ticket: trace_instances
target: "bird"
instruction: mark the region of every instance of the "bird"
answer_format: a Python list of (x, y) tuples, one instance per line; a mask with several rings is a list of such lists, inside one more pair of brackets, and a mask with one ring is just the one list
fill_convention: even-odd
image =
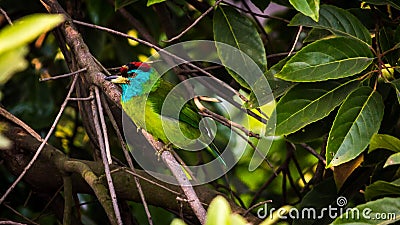
[[(118, 73), (104, 78), (107, 80), (120, 85), (122, 89), (121, 98), (121, 104), (123, 109), (138, 128), (143, 128), (157, 140), (162, 141), (165, 145), (168, 151), (171, 147), (180, 149), (195, 148), (196, 150), (203, 149), (207, 149), (210, 154), (221, 162), (225, 167), (226, 165), (217, 148), (212, 142), (207, 130), (199, 124), (202, 118), (193, 102), (184, 102), (182, 107), (178, 115), (174, 115), (176, 110), (172, 104), (163, 108), (164, 102), (167, 96), (174, 88), (173, 84), (161, 78), (159, 74), (150, 64), (142, 62), (130, 62), (125, 65), (121, 66)], [(182, 95), (168, 95), (170, 102), (176, 103), (184, 101)]]

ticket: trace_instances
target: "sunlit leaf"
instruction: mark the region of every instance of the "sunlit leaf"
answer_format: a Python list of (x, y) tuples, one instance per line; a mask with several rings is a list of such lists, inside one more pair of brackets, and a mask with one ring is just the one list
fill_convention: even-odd
[(225, 225), (229, 224), (230, 217), (231, 211), (230, 206), (226, 199), (225, 198), (221, 196), (216, 196), (211, 202), (208, 208), (207, 213), (206, 225), (214, 225), (216, 224)]
[[(233, 8), (224, 6), (219, 6), (214, 13), (213, 24), (214, 39), (216, 42), (216, 46), (219, 57), (223, 65), (233, 63), (240, 66), (240, 68), (244, 73), (253, 74), (253, 71), (259, 69), (263, 73), (266, 71), (267, 65), (266, 55), (264, 46), (255, 26), (247, 17), (241, 14)], [(242, 86), (249, 89), (252, 84), (244, 81), (243, 78), (229, 68), (228, 71), (233, 78)], [(224, 44), (228, 44), (234, 48), (226, 48)], [(257, 78), (255, 76), (255, 80), (250, 82), (255, 83)], [(258, 66), (258, 68), (254, 68), (254, 66)]]
[(320, 11), (320, 17), (318, 23), (308, 17), (303, 15), (299, 13), (292, 19), (289, 25), (296, 26), (301, 26), (299, 25), (310, 27), (329, 30), (329, 31), (338, 36), (349, 36), (365, 42), (370, 45), (372, 41), (371, 36), (367, 28), (353, 15), (349, 12), (343, 9), (334, 6), (328, 5), (322, 5)]
[(148, 6), (150, 6), (154, 4), (160, 3), (165, 1), (167, 0), (148, 0), (147, 5)]
[(339, 217), (333, 221), (332, 225), (347, 224), (361, 224), (365, 225), (372, 224), (395, 224), (395, 222), (400, 220), (400, 198), (383, 198), (375, 201), (371, 201), (364, 204), (353, 207), (353, 209), (347, 211)]
[(320, 1), (318, 0), (289, 0), (290, 4), (297, 10), (303, 14), (311, 18), (315, 21), (319, 21), (319, 13)]
[(390, 156), (389, 157), (385, 163), (383, 167), (391, 166), (392, 165), (396, 165), (400, 164), (400, 152), (393, 154)]
[(369, 152), (370, 152), (377, 149), (387, 149), (396, 152), (400, 152), (400, 140), (397, 138), (390, 135), (384, 134), (374, 134), (370, 142), (369, 149), (368, 153)]
[(176, 218), (174, 219), (173, 220), (170, 225), (187, 225), (183, 220)]
[(384, 104), (381, 96), (375, 91), (368, 87), (360, 87), (351, 93), (340, 107), (330, 132), (327, 144), (327, 150), (326, 155), (327, 163), (327, 167), (336, 166), (349, 161), (353, 159), (363, 152), (368, 145), (373, 135), (378, 132), (383, 115)]
[(3, 84), (7, 82), (11, 77), (14, 73), (24, 70), (28, 65), (27, 61), (25, 60), (25, 56), (28, 52), (28, 48), (24, 46), (22, 47), (18, 47), (16, 48), (0, 54), (0, 84)]
[(329, 82), (315, 83), (306, 83), (297, 85), (291, 89), (281, 98), (276, 107), (277, 122), (276, 131), (276, 135), (286, 135), (294, 132), (309, 124), (325, 117), (346, 98), (349, 93), (357, 86), (359, 82), (353, 81), (341, 83), (334, 81), (327, 81)]
[(34, 14), (22, 18), (16, 21), (13, 26), (8, 26), (4, 28), (0, 31), (0, 54), (1, 54), (7, 51), (29, 43), (41, 34), (48, 31), (52, 29), (65, 20), (62, 15), (50, 14)]
[(287, 62), (281, 71), (277, 74), (275, 76), (284, 80), (301, 82), (320, 81), (331, 79), (336, 79), (351, 76), (364, 70), (373, 61), (373, 56), (368, 46), (364, 43), (353, 38), (343, 37), (336, 37), (334, 38), (320, 40), (310, 44), (299, 51)]

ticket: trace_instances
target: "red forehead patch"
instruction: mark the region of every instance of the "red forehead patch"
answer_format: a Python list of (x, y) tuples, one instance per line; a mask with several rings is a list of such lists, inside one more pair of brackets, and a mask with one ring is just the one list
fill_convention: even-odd
[(149, 64), (140, 62), (130, 62), (129, 64), (135, 68), (137, 68), (145, 72), (149, 71), (151, 67), (150, 66)]
[(128, 70), (129, 69), (128, 66), (124, 65), (120, 67), (120, 72), (121, 74), (125, 74)]

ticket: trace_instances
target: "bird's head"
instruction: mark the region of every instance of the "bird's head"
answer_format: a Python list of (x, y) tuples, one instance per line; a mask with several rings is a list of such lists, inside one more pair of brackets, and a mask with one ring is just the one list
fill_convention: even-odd
[(115, 75), (109, 76), (105, 78), (105, 79), (117, 84), (120, 84), (122, 88), (122, 100), (126, 101), (133, 97), (149, 93), (152, 89), (158, 77), (156, 77), (154, 72), (150, 65), (146, 63), (138, 62), (131, 62), (127, 64), (122, 66), (121, 65), (119, 72)]

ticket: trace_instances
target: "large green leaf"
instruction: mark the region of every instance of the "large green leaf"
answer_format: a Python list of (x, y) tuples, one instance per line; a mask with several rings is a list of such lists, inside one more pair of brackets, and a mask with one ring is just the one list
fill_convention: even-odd
[(291, 21), (289, 25), (294, 26), (306, 26), (320, 29), (324, 29), (328, 30), (334, 34), (338, 36), (349, 36), (360, 40), (365, 42), (371, 46), (371, 36), (367, 28), (353, 15), (349, 12), (340, 8), (334, 6), (328, 5), (322, 5), (320, 11), (320, 17), (318, 23), (308, 17), (300, 13), (295, 16)]
[(377, 181), (370, 185), (366, 187), (364, 194), (365, 199), (368, 201), (378, 198), (388, 196), (392, 196), (396, 195), (400, 196), (400, 179), (396, 179), (398, 180), (391, 182), (381, 181)]
[(400, 198), (383, 198), (378, 200), (372, 201), (366, 203), (355, 207), (350, 210), (346, 210), (346, 213), (337, 218), (332, 224), (334, 225), (345, 224), (358, 224), (362, 225), (375, 224), (395, 224), (395, 222), (400, 220)]
[(275, 134), (278, 135), (286, 135), (292, 133), (313, 122), (321, 119), (326, 116), (345, 99), (349, 92), (350, 92), (360, 83), (356, 81), (350, 81), (345, 83), (341, 83), (334, 81), (327, 81), (329, 82), (315, 83), (306, 83), (297, 85), (291, 89), (281, 98), (276, 107), (277, 122)]
[(390, 135), (384, 134), (374, 134), (370, 142), (369, 148), (369, 152), (370, 152), (377, 149), (387, 149), (396, 152), (400, 152), (400, 140), (397, 138)]
[[(253, 23), (245, 16), (241, 14), (233, 8), (224, 6), (218, 6), (214, 14), (213, 23), (214, 40), (216, 41), (216, 46), (219, 57), (223, 65), (234, 64), (240, 66), (241, 71), (250, 74), (255, 70), (254, 66), (257, 65), (263, 74), (267, 70), (267, 64), (266, 55), (263, 43)], [(233, 78), (241, 85), (246, 88), (250, 89), (250, 84), (246, 82), (236, 73), (229, 69), (227, 70)], [(234, 48), (227, 48), (225, 44), (232, 46)], [(255, 61), (255, 64), (249, 61), (249, 60)], [(257, 80), (249, 81), (255, 83)]]
[(22, 18), (16, 21), (13, 26), (8, 26), (4, 28), (0, 31), (0, 54), (1, 54), (7, 51), (29, 43), (41, 34), (48, 31), (56, 26), (61, 23), (64, 19), (62, 15), (51, 14), (34, 14)]
[(321, 81), (331, 79), (336, 79), (351, 76), (364, 70), (367, 66), (371, 64), (373, 56), (367, 44), (355, 39), (347, 37), (336, 37), (334, 38), (320, 40), (310, 44), (299, 51), (290, 59), (279, 73), (275, 75), (275, 76), (284, 80), (300, 82)]
[(297, 10), (303, 14), (311, 18), (315, 21), (318, 21), (319, 19), (319, 15), (320, 1), (318, 0), (289, 0), (290, 4)]
[(327, 144), (326, 158), (327, 160), (327, 167), (336, 166), (349, 161), (361, 154), (368, 145), (373, 135), (378, 132), (382, 118), (383, 118), (384, 106), (381, 96), (375, 91), (368, 87), (360, 87), (350, 94), (339, 109), (330, 132)]

